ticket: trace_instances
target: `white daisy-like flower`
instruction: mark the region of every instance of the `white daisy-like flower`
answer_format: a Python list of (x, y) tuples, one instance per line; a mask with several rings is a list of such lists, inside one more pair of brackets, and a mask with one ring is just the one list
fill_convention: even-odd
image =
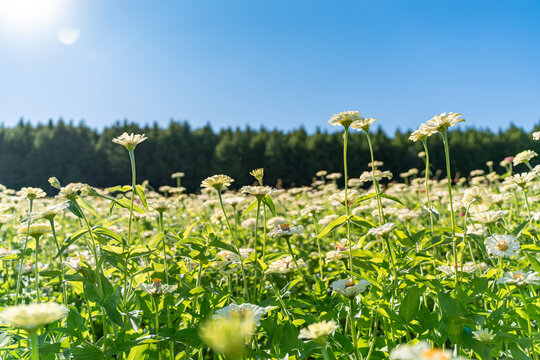
[(177, 285), (162, 284), (162, 280), (158, 278), (153, 278), (151, 284), (141, 283), (138, 284), (138, 287), (149, 295), (157, 297), (165, 294), (174, 292), (177, 288)]
[(515, 166), (522, 163), (526, 163), (530, 161), (530, 160), (538, 155), (535, 151), (529, 150), (524, 150), (516, 155), (513, 160), (513, 165)]
[[(460, 264), (458, 262), (458, 268), (460, 272), (468, 273), (469, 274), (474, 272), (478, 270), (479, 271), (485, 271), (487, 268), (487, 264), (483, 262), (475, 265), (473, 262), (466, 262), (468, 263)], [(455, 275), (456, 271), (456, 268), (454, 264), (449, 264), (451, 265), (442, 265), (437, 268), (440, 271), (448, 275)]]
[[(374, 170), (375, 175), (375, 179), (380, 182), (383, 178), (392, 179), (392, 173), (389, 171)], [(371, 171), (366, 171), (361, 174), (360, 179), (363, 182), (372, 182), (373, 180), (373, 172)]]
[(56, 303), (50, 302), (48, 303), (34, 303), (27, 305), (12, 306), (5, 309), (0, 315), (0, 319), (2, 322), (11, 326), (23, 329), (29, 332), (35, 332), (41, 327), (58, 320), (65, 318), (70, 310), (63, 305)]
[(330, 124), (334, 126), (343, 126), (347, 128), (353, 123), (359, 121), (363, 121), (364, 119), (360, 114), (358, 111), (347, 111), (336, 114), (334, 114), (329, 121), (329, 125)]
[(516, 271), (514, 272), (506, 272), (505, 275), (497, 280), (497, 283), (502, 284), (514, 284), (520, 286), (531, 284), (536, 285), (540, 282), (540, 278), (538, 277), (538, 273), (533, 271), (526, 272), (520, 271)]
[(540, 131), (536, 131), (538, 132), (533, 132), (532, 134), (533, 140), (537, 141), (540, 140)]
[(486, 225), (495, 223), (501, 219), (505, 216), (507, 212), (503, 210), (500, 210), (496, 211), (488, 211), (480, 212), (472, 214), (471, 219), (476, 222)]
[(244, 303), (239, 305), (234, 303), (216, 311), (213, 316), (214, 319), (219, 319), (228, 320), (234, 318), (239, 318), (243, 320), (251, 320), (254, 324), (259, 325), (261, 317), (267, 313), (267, 309), (253, 304), (248, 303)]
[(370, 235), (381, 236), (386, 234), (390, 232), (398, 226), (394, 223), (387, 223), (377, 227), (369, 229), (368, 233), (366, 234)]
[[(298, 269), (292, 257), (290, 256), (286, 256), (270, 263), (266, 271), (269, 273), (282, 274), (287, 274)], [(306, 267), (306, 265), (302, 259), (297, 260), (299, 267)]]
[(450, 127), (454, 126), (461, 122), (465, 121), (465, 119), (461, 118), (462, 114), (452, 112), (446, 113), (446, 112), (439, 115), (434, 116), (434, 117), (426, 122), (425, 126), (433, 130), (433, 131), (444, 132)]
[(471, 206), (471, 209), (477, 212), (488, 210), (493, 201), (489, 193), (483, 188), (475, 186), (466, 190), (465, 191), (462, 199), (462, 203), (467, 207)]
[(495, 337), (495, 335), (492, 330), (486, 329), (478, 329), (480, 330), (473, 331), (473, 337), (477, 340), (482, 342), (487, 343), (491, 342)]
[(340, 279), (335, 281), (330, 284), (330, 286), (334, 291), (339, 293), (346, 297), (352, 298), (359, 294), (364, 292), (371, 284), (369, 281), (361, 279), (356, 285), (353, 280), (344, 280)]
[(509, 257), (516, 256), (520, 249), (520, 244), (518, 240), (514, 236), (510, 235), (500, 235), (494, 234), (485, 240), (486, 249), (488, 254), (498, 256), (505, 257)]
[(361, 119), (356, 121), (352, 123), (351, 127), (358, 130), (359, 131), (363, 131), (367, 133), (369, 131), (370, 127), (377, 119), (375, 118), (363, 118)]
[(314, 340), (319, 343), (323, 343), (326, 342), (327, 337), (332, 334), (335, 330), (339, 328), (334, 320), (329, 321), (322, 321), (317, 323), (311, 324), (306, 328), (301, 329), (299, 333), (299, 338), (304, 339), (310, 339)]
[(291, 236), (296, 234), (301, 235), (303, 235), (304, 231), (304, 229), (302, 225), (297, 226), (292, 228), (290, 224), (283, 224), (278, 226), (271, 230), (268, 234), (269, 237), (284, 237)]

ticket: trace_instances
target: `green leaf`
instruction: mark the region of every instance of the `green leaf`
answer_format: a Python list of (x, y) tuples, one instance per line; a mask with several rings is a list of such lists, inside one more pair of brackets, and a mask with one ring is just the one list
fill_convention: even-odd
[(258, 201), (259, 200), (255, 200), (245, 209), (241, 215), (243, 217), (248, 213), (253, 210), (256, 209)]
[(375, 225), (367, 220), (363, 219), (358, 216), (354, 215), (352, 215), (351, 217), (350, 215), (350, 220), (355, 224), (362, 227), (370, 228), (375, 227)]
[(369, 193), (371, 194), (364, 195), (358, 198), (354, 201), (352, 202), (351, 206), (352, 206), (365, 201), (373, 198), (376, 197), (376, 193)]
[(530, 223), (530, 219), (522, 223), (512, 230), (512, 235), (516, 237), (519, 237), (526, 226)]
[(394, 196), (382, 193), (381, 192), (380, 196), (398, 203), (404, 206), (406, 205), (398, 198)]
[(407, 323), (414, 319), (419, 309), (421, 292), (418, 287), (414, 286), (415, 287), (409, 287), (406, 289), (406, 293), (400, 305), (399, 312), (400, 315), (404, 320)]
[(145, 209), (148, 211), (149, 209), (147, 202), (146, 196), (145, 195), (143, 186), (140, 185), (136, 185), (136, 191)]
[(183, 232), (182, 237), (182, 238), (186, 238), (192, 230), (196, 224), (197, 224), (202, 220), (197, 220), (197, 221), (193, 223)]
[(236, 249), (232, 246), (221, 241), (217, 240), (214, 240), (209, 243), (209, 246), (211, 246), (219, 248), (230, 251), (236, 254), (240, 255)]
[(276, 216), (276, 213), (275, 206), (270, 196), (268, 195), (266, 195), (262, 200), (263, 203), (267, 205), (267, 206), (270, 210), (273, 216)]
[(63, 245), (60, 249), (55, 257), (56, 258), (57, 258), (63, 254), (65, 250), (77, 240), (83, 236), (88, 232), (87, 228), (80, 228), (74, 233), (65, 240)]
[(321, 238), (330, 232), (331, 232), (342, 226), (347, 220), (347, 216), (345, 215), (341, 215), (325, 226), (325, 227), (317, 237), (317, 238)]

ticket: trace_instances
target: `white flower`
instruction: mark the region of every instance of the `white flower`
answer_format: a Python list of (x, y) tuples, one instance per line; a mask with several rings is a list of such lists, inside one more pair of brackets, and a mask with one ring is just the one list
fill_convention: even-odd
[(394, 223), (387, 223), (377, 227), (373, 228), (369, 229), (369, 230), (367, 234), (370, 235), (381, 236), (386, 234), (392, 231), (397, 225)]
[[(286, 256), (270, 263), (266, 271), (269, 273), (284, 274), (297, 270), (296, 263), (295, 265), (294, 261), (291, 256)], [(302, 259), (298, 259), (298, 266), (303, 267), (307, 266)]]
[(29, 332), (34, 332), (41, 327), (66, 317), (69, 311), (68, 307), (52, 302), (47, 303), (34, 303), (27, 305), (12, 306), (5, 309), (0, 315), (0, 319), (5, 323), (11, 326), (23, 329)]
[(136, 146), (146, 140), (145, 134), (132, 134), (134, 133), (129, 134), (125, 131), (122, 135), (112, 140), (115, 143), (122, 145), (129, 151), (130, 151), (134, 150)]
[(500, 235), (494, 234), (486, 239), (485, 242), (487, 252), (492, 255), (504, 257), (511, 257), (517, 255), (520, 249), (520, 244), (518, 240), (514, 236), (510, 235)]
[(413, 345), (403, 344), (398, 346), (391, 351), (389, 357), (390, 360), (450, 360), (455, 359), (452, 354), (451, 350), (432, 349), (428, 343), (424, 341), (421, 341)]
[(356, 121), (352, 123), (351, 127), (358, 130), (359, 131), (363, 131), (368, 132), (370, 127), (377, 119), (373, 118), (363, 118), (361, 119)]
[(138, 284), (139, 287), (148, 294), (152, 296), (160, 296), (165, 294), (174, 292), (177, 288), (177, 285), (174, 285), (162, 284), (162, 280), (157, 278), (154, 278), (151, 284), (141, 283)]
[(470, 207), (477, 212), (488, 210), (493, 201), (489, 193), (483, 188), (477, 187), (479, 186), (475, 186), (466, 190), (465, 191), (462, 200), (466, 207)]
[(487, 343), (491, 342), (495, 337), (494, 333), (491, 330), (487, 329), (478, 329), (480, 330), (473, 331), (473, 337), (477, 340), (482, 342)]
[(335, 331), (338, 327), (334, 320), (329, 321), (322, 321), (318, 323), (311, 324), (306, 328), (301, 329), (299, 333), (299, 338), (312, 339), (320, 343), (324, 343), (327, 337)]
[(253, 322), (254, 324), (259, 325), (261, 317), (267, 313), (267, 309), (253, 304), (248, 303), (244, 303), (239, 305), (234, 303), (214, 312), (213, 318), (217, 320), (219, 319), (228, 320), (234, 318), (239, 318), (243, 320), (248, 320)]
[(369, 281), (361, 279), (357, 284), (350, 280), (338, 280), (333, 282), (330, 286), (334, 291), (339, 293), (346, 297), (352, 298), (361, 293), (364, 292), (371, 283)]
[(290, 224), (283, 224), (278, 226), (271, 230), (268, 234), (269, 237), (282, 237), (291, 236), (295, 234), (303, 235), (304, 231), (304, 229), (302, 225), (297, 226), (295, 227), (291, 227)]
[(536, 132), (533, 132), (532, 134), (533, 140), (537, 140), (536, 141), (540, 140), (540, 131)]
[(532, 284), (536, 285), (540, 282), (540, 278), (538, 276), (537, 272), (531, 271), (527, 272), (519, 271), (514, 272), (506, 272), (504, 276), (498, 279), (497, 283), (502, 284), (514, 284), (518, 286), (529, 285), (527, 284)]
[(433, 131), (445, 132), (448, 128), (456, 125), (461, 122), (465, 121), (465, 119), (461, 118), (461, 114), (452, 112), (448, 113), (444, 113), (435, 116), (424, 124), (425, 126)]
[[(483, 263), (483, 262), (476, 265), (472, 262), (466, 262), (468, 263), (460, 264), (458, 262), (458, 267), (459, 271), (466, 273), (472, 273), (476, 271), (477, 270), (482, 271), (486, 269), (487, 269), (487, 264)], [(449, 264), (451, 265), (442, 265), (437, 268), (439, 270), (444, 273), (448, 275), (454, 275), (456, 272), (456, 268), (454, 264)]]
[(501, 219), (506, 215), (506, 211), (502, 210), (497, 210), (499, 211), (486, 211), (482, 212), (474, 213), (471, 217), (473, 221), (481, 223), (485, 225), (496, 223), (497, 221)]
[(364, 120), (364, 119), (360, 114), (358, 111), (346, 111), (338, 114), (334, 114), (329, 121), (329, 125), (330, 124), (334, 126), (343, 126), (347, 128), (354, 122)]
[(522, 163), (526, 163), (530, 161), (530, 160), (539, 155), (534, 151), (530, 150), (526, 150), (519, 153), (514, 157), (513, 161), (513, 165), (515, 166)]
[(244, 186), (239, 190), (243, 193), (244, 193), (255, 196), (258, 198), (261, 198), (276, 192), (276, 189), (274, 189), (268, 186)]
[[(392, 179), (392, 173), (389, 171), (374, 170), (375, 175), (375, 179), (380, 182), (383, 178)], [(360, 179), (363, 182), (368, 182), (373, 181), (373, 172), (371, 171), (366, 171), (361, 174)]]

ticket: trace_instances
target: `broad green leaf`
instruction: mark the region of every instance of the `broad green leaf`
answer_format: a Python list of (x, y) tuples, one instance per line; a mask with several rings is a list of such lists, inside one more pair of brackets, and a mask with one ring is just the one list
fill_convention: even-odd
[(347, 220), (347, 216), (346, 215), (342, 215), (335, 219), (325, 226), (325, 228), (321, 231), (317, 237), (319, 239), (323, 237), (330, 232), (331, 232), (342, 226)]

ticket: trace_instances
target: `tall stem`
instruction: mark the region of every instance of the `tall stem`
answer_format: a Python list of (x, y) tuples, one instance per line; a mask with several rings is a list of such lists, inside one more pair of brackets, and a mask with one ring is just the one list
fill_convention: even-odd
[(352, 250), (352, 244), (350, 232), (350, 214), (348, 196), (348, 179), (347, 158), (348, 136), (349, 128), (345, 126), (344, 136), (343, 134), (344, 140), (343, 152), (344, 170), (344, 179), (345, 183), (344, 196), (344, 200), (347, 219), (346, 223), (347, 229), (347, 236), (349, 255), (349, 261), (350, 279), (353, 280), (354, 278)]
[(17, 280), (16, 290), (15, 305), (18, 305), (18, 303), (20, 292), (20, 287), (25, 255), (27, 247), (28, 240), (30, 227), (31, 223), (31, 215), (33, 207), (33, 200), (29, 198), (29, 208), (28, 223), (25, 240), (24, 239), (24, 244), (23, 251), (21, 255), (21, 259), (19, 263), (19, 267), (18, 271)]
[[(454, 214), (452, 192), (452, 182), (450, 164), (450, 158), (447, 132), (445, 131), (441, 133), (442, 135), (445, 153), (446, 166), (449, 198), (449, 202), (451, 215), (452, 237), (454, 264), (457, 273), (458, 266), (457, 245), (457, 240), (455, 235), (456, 231), (455, 217)], [(460, 278), (456, 272), (455, 281), (455, 285), (457, 297), (457, 315), (459, 316), (460, 309), (461, 289), (460, 282)], [(460, 328), (459, 323), (456, 327), (456, 353), (458, 357), (461, 353), (460, 338)]]
[(39, 360), (39, 345), (38, 336), (36, 332), (33, 332), (29, 334), (31, 344), (32, 354), (32, 360)]
[(231, 226), (226, 212), (224, 206), (221, 193), (221, 190), (217, 190), (218, 192), (219, 199), (221, 208), (223, 212), (230, 233), (232, 238), (233, 238), (234, 244), (240, 258), (240, 262), (243, 280), (244, 286), (244, 296), (249, 297), (246, 274), (245, 275), (245, 270), (242, 257), (241, 256), (240, 250), (237, 238), (235, 236)]
[(429, 192), (429, 171), (430, 166), (429, 159), (429, 153), (426, 140), (425, 139), (422, 143), (424, 148), (425, 154), (425, 160), (426, 164), (425, 173), (425, 190), (427, 205), (429, 209), (430, 221), (430, 226), (431, 234), (433, 237), (434, 225), (433, 216), (431, 202)]
[(382, 203), (380, 193), (380, 189), (378, 180), (376, 178), (375, 171), (376, 169), (374, 157), (372, 144), (370, 136), (368, 132), (365, 132), (368, 142), (370, 153), (372, 167), (372, 171), (373, 181), (376, 193), (376, 197), (378, 209), (379, 219), (379, 225), (382, 225), (384, 222), (384, 215), (382, 207)]
[(39, 303), (41, 302), (39, 284), (39, 277), (38, 254), (39, 240), (39, 236), (35, 236), (35, 247), (34, 252), (35, 264), (34, 269), (35, 267), (35, 287), (37, 299), (38, 304)]
[[(60, 264), (62, 276), (61, 277), (62, 284), (63, 304), (66, 305), (67, 303), (67, 295), (66, 291), (64, 278), (65, 274), (64, 270), (63, 253), (60, 257)], [(59, 244), (57, 238), (54, 221), (55, 220), (51, 219), (49, 221), (50, 224), (53, 237), (56, 247), (57, 251), (61, 250), (60, 249)]]
[(359, 354), (357, 337), (355, 319), (355, 297), (351, 297), (350, 300), (350, 318), (351, 330), (352, 340), (356, 358), (358, 360), (362, 359), (361, 358)]

